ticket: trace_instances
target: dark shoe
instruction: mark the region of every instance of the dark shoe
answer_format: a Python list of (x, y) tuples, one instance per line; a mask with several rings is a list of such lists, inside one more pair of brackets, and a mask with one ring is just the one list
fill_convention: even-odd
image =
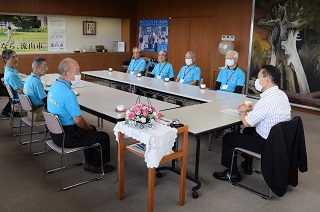
[[(7, 116), (5, 117), (10, 117), (11, 115), (11, 113), (9, 112), (2, 111), (2, 115)], [(21, 114), (18, 112), (14, 112), (14, 117), (21, 117)]]
[[(224, 170), (226, 171), (220, 172), (215, 172), (213, 173), (213, 177), (219, 180), (225, 181), (229, 181), (230, 172), (229, 169)], [(241, 178), (240, 173), (235, 173), (237, 174), (232, 174), (230, 180), (233, 182), (240, 182), (241, 180)]]
[[(94, 173), (99, 173), (103, 172), (101, 170), (101, 166), (95, 167), (97, 166), (91, 166), (90, 164), (88, 171)], [(108, 164), (104, 164), (103, 168), (104, 172), (104, 173), (108, 173), (113, 171), (115, 168), (112, 166)]]
[(107, 163), (105, 163), (103, 167), (105, 173), (108, 173), (113, 171), (116, 169), (114, 167)]
[(248, 165), (247, 164), (244, 160), (241, 164), (241, 168), (243, 169), (245, 174), (247, 175), (251, 175), (252, 173), (252, 167)]
[(21, 114), (18, 112), (14, 112), (14, 117), (21, 117)]
[(7, 116), (5, 117), (10, 117), (10, 113), (8, 112), (2, 111), (2, 115)]

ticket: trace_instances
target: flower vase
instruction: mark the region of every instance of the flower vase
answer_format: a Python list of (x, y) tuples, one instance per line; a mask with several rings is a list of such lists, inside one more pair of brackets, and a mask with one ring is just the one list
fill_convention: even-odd
[(145, 123), (139, 122), (141, 121), (136, 121), (135, 124), (135, 126), (139, 126), (140, 129), (142, 129), (146, 126), (148, 126), (150, 129), (152, 126), (152, 124), (150, 119), (147, 119)]

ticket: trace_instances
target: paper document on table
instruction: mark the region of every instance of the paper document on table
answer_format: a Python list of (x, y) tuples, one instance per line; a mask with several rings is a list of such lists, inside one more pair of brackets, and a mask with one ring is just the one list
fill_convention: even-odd
[(222, 110), (220, 112), (226, 113), (231, 115), (240, 116), (239, 112), (238, 111), (238, 110), (230, 108)]

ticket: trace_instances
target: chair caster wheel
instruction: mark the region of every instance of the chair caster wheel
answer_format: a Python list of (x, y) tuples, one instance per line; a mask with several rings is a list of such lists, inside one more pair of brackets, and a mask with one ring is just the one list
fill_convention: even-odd
[(197, 199), (199, 196), (198, 192), (194, 191), (192, 194), (192, 197), (195, 199)]
[(156, 175), (157, 178), (162, 178), (163, 174), (161, 172), (157, 172)]

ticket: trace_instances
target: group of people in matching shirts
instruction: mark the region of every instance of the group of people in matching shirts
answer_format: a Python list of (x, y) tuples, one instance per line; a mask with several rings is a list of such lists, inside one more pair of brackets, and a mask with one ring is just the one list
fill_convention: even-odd
[[(4, 77), (1, 79), (3, 83), (10, 86), (14, 94), (14, 99), (18, 102), (18, 93), (28, 95), (34, 107), (35, 120), (43, 120), (42, 114), (41, 110), (45, 109), (54, 114), (57, 115), (64, 129), (65, 135), (65, 147), (74, 147), (91, 145), (100, 142), (104, 159), (101, 161), (100, 152), (93, 148), (84, 150), (85, 158), (84, 170), (87, 171), (97, 173), (103, 169), (105, 173), (112, 172), (114, 168), (110, 163), (110, 142), (109, 135), (105, 132), (98, 132), (94, 126), (87, 123), (83, 117), (76, 95), (71, 89), (71, 85), (77, 85), (81, 79), (80, 66), (73, 58), (66, 58), (61, 61), (58, 67), (59, 78), (50, 86), (47, 96), (40, 78), (44, 75), (48, 69), (48, 65), (45, 58), (35, 58), (32, 64), (33, 72), (26, 79), (23, 83), (16, 68), (18, 64), (18, 56), (14, 50), (7, 49), (2, 52), (2, 58), (4, 62)], [(222, 155), (221, 164), (228, 168), (222, 172), (214, 172), (213, 177), (220, 180), (229, 180), (230, 178), (235, 181), (241, 180), (236, 163), (234, 163), (233, 172), (230, 174), (231, 158), (234, 147), (245, 147), (246, 149), (260, 153), (263, 145), (269, 134), (271, 127), (280, 122), (285, 121), (290, 119), (291, 109), (288, 99), (284, 92), (278, 88), (281, 74), (276, 68), (270, 65), (262, 66), (255, 82), (255, 86), (258, 91), (262, 92), (261, 98), (254, 107), (241, 103), (238, 108), (242, 122), (249, 130), (244, 130), (244, 133), (229, 133), (223, 137)], [(235, 51), (229, 51), (226, 55), (225, 63), (226, 67), (220, 70), (214, 89), (229, 92), (242, 93), (245, 80), (245, 74), (237, 65), (239, 54)], [(200, 82), (201, 76), (201, 69), (195, 64), (196, 56), (194, 52), (188, 51), (185, 55), (185, 61), (186, 65), (181, 68), (175, 80), (178, 83), (196, 85)], [(174, 70), (171, 64), (167, 61), (168, 55), (166, 51), (162, 50), (158, 54), (158, 63), (151, 72), (152, 77), (163, 80), (168, 77), (170, 81), (174, 81)], [(133, 58), (130, 62), (127, 72), (129, 74), (144, 74), (146, 66), (146, 62), (141, 56), (141, 49), (136, 46), (133, 50)], [(241, 165), (247, 175), (251, 173), (252, 158), (247, 157)], [(51, 134), (51, 138), (58, 146), (62, 145), (63, 134)], [(2, 112), (3, 115), (9, 115), (10, 103), (8, 103)]]
[[(154, 67), (151, 76), (155, 78), (164, 80), (165, 78), (169, 78), (169, 80), (181, 83), (193, 85), (198, 85), (201, 80), (201, 70), (195, 63), (196, 59), (196, 55), (193, 51), (188, 51), (185, 55), (185, 61), (186, 65), (182, 66), (175, 80), (174, 79), (175, 75), (173, 66), (167, 61), (168, 57), (168, 53), (164, 50), (160, 50), (158, 53), (158, 63)], [(221, 70), (216, 81), (215, 90), (221, 90), (230, 92), (241, 93), (245, 82), (245, 75), (243, 71), (239, 68), (237, 64), (239, 55), (237, 51), (229, 51), (226, 55), (226, 67)], [(128, 67), (127, 73), (137, 75), (139, 74), (144, 75), (146, 67), (146, 61), (141, 57), (142, 51), (140, 48), (136, 47), (133, 50), (133, 57)]]

